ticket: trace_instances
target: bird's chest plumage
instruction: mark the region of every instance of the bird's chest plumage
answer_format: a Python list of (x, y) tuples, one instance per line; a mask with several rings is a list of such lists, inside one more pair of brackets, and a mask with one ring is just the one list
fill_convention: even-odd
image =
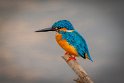
[(78, 54), (75, 48), (67, 42), (67, 40), (62, 38), (62, 34), (58, 33), (56, 33), (56, 40), (59, 45), (66, 51), (73, 55), (77, 56)]

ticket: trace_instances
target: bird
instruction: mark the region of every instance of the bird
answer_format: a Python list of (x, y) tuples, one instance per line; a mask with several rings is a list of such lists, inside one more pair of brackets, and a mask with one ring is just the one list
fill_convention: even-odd
[(57, 42), (61, 48), (62, 47), (65, 51), (65, 55), (68, 55), (66, 54), (70, 55), (70, 56), (67, 61), (74, 60), (76, 60), (76, 57), (80, 57), (79, 56), (85, 59), (88, 59), (93, 62), (93, 61), (90, 55), (89, 51), (88, 46), (83, 36), (82, 37), (76, 29), (75, 31), (75, 29), (71, 23), (70, 21), (66, 20), (60, 20), (56, 22), (49, 28), (45, 28), (40, 30), (34, 31), (37, 32), (42, 32), (55, 31), (56, 33), (55, 37)]

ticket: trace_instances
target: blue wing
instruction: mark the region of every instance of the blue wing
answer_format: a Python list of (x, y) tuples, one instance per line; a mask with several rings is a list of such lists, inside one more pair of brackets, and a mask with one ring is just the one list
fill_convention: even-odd
[(78, 53), (81, 57), (86, 58), (86, 53), (87, 55), (89, 60), (93, 61), (88, 50), (88, 47), (85, 40), (84, 39), (77, 31), (69, 32), (63, 32), (62, 30), (61, 35), (62, 33), (62, 38), (67, 40), (69, 43), (70, 44), (75, 47)]

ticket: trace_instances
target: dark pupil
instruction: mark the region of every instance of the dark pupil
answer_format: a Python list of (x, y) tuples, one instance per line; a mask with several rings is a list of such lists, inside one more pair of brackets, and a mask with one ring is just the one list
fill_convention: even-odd
[(61, 29), (61, 27), (58, 27), (58, 29)]

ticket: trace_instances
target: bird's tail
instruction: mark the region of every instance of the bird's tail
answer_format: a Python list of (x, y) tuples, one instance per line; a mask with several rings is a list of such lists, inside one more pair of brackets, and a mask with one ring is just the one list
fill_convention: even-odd
[(89, 53), (85, 53), (84, 55), (86, 60), (87, 59), (88, 59), (92, 61), (93, 63), (93, 61)]

